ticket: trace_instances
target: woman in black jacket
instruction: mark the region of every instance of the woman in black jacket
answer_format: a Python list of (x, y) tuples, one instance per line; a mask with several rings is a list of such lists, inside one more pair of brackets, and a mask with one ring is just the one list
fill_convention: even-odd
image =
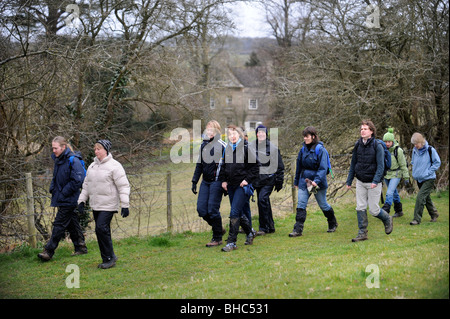
[(249, 148), (241, 129), (233, 125), (227, 126), (227, 133), (229, 142), (225, 150), (224, 164), (220, 172), (219, 179), (222, 183), (222, 188), (228, 192), (231, 207), (230, 216), (230, 226), (227, 244), (221, 251), (229, 252), (237, 248), (236, 244), (238, 231), (241, 225), (247, 236), (246, 244), (251, 245), (253, 242), (253, 234), (250, 222), (245, 215), (245, 205), (249, 200), (252, 193), (253, 186), (251, 185), (258, 177), (260, 165), (255, 153)]
[(211, 241), (205, 247), (211, 247), (221, 245), (224, 232), (222, 225), (222, 219), (219, 211), (223, 193), (221, 183), (218, 179), (219, 174), (222, 164), (222, 158), (226, 144), (221, 138), (221, 128), (219, 123), (213, 120), (207, 123), (204, 136), (203, 142), (200, 147), (200, 152), (192, 180), (192, 192), (197, 195), (197, 184), (201, 176), (203, 176), (199, 191), (197, 203), (197, 212), (212, 228), (213, 236)]

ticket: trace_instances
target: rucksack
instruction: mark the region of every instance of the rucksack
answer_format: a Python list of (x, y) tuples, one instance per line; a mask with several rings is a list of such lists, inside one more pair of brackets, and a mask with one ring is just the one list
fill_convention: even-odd
[[(80, 152), (76, 152), (76, 154), (79, 159), (84, 171), (84, 176), (86, 176), (86, 172), (85, 163), (83, 160)], [(73, 155), (69, 157), (69, 167), (71, 168), (73, 164), (73, 162), (75, 155)]]
[[(374, 139), (374, 143), (373, 143), (375, 151), (376, 151), (378, 143), (379, 145), (380, 143), (383, 147), (384, 151), (384, 170), (383, 175), (384, 177), (387, 173), (387, 172), (391, 167), (391, 155), (386, 145), (383, 140), (378, 139)], [(355, 145), (355, 148), (357, 148), (359, 143), (359, 141), (357, 141)]]
[[(333, 171), (332, 173), (330, 158), (328, 153), (324, 147), (324, 154), (326, 155), (327, 159), (327, 164), (328, 168), (327, 171), (327, 175), (330, 174), (331, 174), (332, 178), (334, 178)], [(317, 144), (315, 148), (315, 152), (316, 156), (318, 156), (321, 148), (323, 148), (323, 145), (319, 143), (320, 144)], [(305, 150), (305, 146), (303, 145), (301, 149), (301, 153), (302, 152)]]

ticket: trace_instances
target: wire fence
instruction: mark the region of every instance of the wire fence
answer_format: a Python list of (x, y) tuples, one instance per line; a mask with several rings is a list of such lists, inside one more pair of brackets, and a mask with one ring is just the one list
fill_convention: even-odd
[[(139, 173), (127, 174), (131, 187), (130, 200), (130, 217), (122, 218), (120, 214), (115, 214), (111, 224), (112, 235), (114, 239), (136, 236), (156, 235), (167, 232), (204, 231), (210, 230), (206, 222), (197, 215), (196, 207), (197, 197), (191, 193), (191, 180), (195, 164), (184, 164), (180, 168), (159, 172), (145, 173), (145, 168), (141, 168)], [(51, 196), (48, 192), (53, 173), (49, 169), (44, 172), (38, 173), (26, 173), (22, 178), (0, 180), (1, 195), (0, 200), (0, 252), (10, 250), (15, 246), (27, 242), (34, 247), (40, 242), (46, 242), (50, 237), (53, 221), (56, 215), (57, 209), (50, 206)], [(289, 214), (295, 212), (297, 201), (297, 193), (293, 183), (296, 156), (288, 156), (283, 158), (286, 168), (284, 188), (278, 193), (274, 192), (271, 197), (272, 205), (275, 217)], [(329, 185), (328, 194), (332, 202), (338, 201), (349, 191), (344, 187), (352, 154), (330, 154), (331, 161), (333, 168), (334, 178), (328, 178)], [(88, 207), (87, 213), (79, 218), (85, 232), (86, 239), (95, 238), (94, 225), (91, 211)], [(437, 186), (441, 189), (448, 189), (448, 160), (442, 163), (438, 173)], [(225, 224), (227, 222), (230, 206), (228, 197), (223, 197), (221, 205), (221, 214)], [(258, 211), (256, 202), (251, 202), (252, 215), (257, 215)], [(417, 190), (417, 186), (408, 190), (409, 194)], [(449, 148), (440, 149), (446, 154)]]

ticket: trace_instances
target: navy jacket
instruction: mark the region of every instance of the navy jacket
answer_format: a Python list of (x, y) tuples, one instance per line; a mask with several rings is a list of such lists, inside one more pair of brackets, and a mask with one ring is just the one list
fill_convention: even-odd
[[(77, 206), (77, 201), (80, 194), (80, 189), (83, 183), (85, 176), (85, 172), (80, 161), (79, 155), (74, 154), (68, 147), (58, 158), (53, 153), (51, 158), (55, 161), (54, 166), (53, 176), (50, 187), (50, 193), (52, 194), (51, 205), (53, 207), (68, 206)], [(69, 157), (73, 155), (74, 157), (72, 166), (69, 162)]]
[[(305, 190), (307, 187), (305, 179), (307, 178), (316, 183), (320, 189), (324, 189), (328, 188), (327, 179), (328, 164), (326, 150), (324, 147), (321, 148), (319, 153), (320, 154), (316, 155), (315, 150), (319, 142), (323, 147), (323, 143), (320, 141), (316, 144), (312, 145), (309, 149), (305, 146), (305, 152), (299, 151), (296, 163), (296, 170), (294, 182), (294, 185), (299, 187), (300, 189)], [(305, 142), (302, 144), (306, 146)]]
[(352, 153), (352, 158), (349, 173), (346, 183), (349, 187), (351, 185), (354, 177), (355, 177), (362, 182), (377, 184), (383, 182), (384, 162), (384, 150), (382, 145), (378, 144), (375, 150), (374, 146), (375, 138), (371, 137), (365, 145), (361, 138), (356, 142), (355, 147)]

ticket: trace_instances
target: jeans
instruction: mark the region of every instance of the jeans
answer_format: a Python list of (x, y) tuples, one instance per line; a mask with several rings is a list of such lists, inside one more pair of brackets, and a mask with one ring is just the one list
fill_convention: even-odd
[(431, 217), (433, 217), (438, 212), (434, 205), (431, 199), (430, 195), (434, 187), (435, 179), (430, 179), (432, 180), (427, 180), (421, 183), (418, 182), (419, 190), (418, 194), (417, 194), (414, 212), (414, 219), (420, 223), (423, 213), (425, 205)]
[(248, 213), (250, 212), (249, 205), (249, 201), (250, 197), (246, 195), (243, 188), (238, 185), (236, 186), (229, 185), (227, 186), (231, 208), (230, 214), (230, 218), (239, 218), (244, 215), (248, 218)]
[(115, 256), (112, 242), (110, 226), (111, 221), (114, 215), (118, 211), (93, 211), (94, 218), (95, 222), (95, 231), (101, 255), (103, 262), (107, 262), (111, 260)]
[(58, 207), (58, 209), (53, 225), (51, 238), (45, 246), (45, 248), (52, 256), (58, 245), (60, 240), (65, 236), (65, 232), (66, 228), (69, 231), (70, 237), (75, 247), (75, 251), (79, 250), (80, 245), (84, 245), (84, 237), (79, 221), (77, 213), (74, 206), (61, 206), (63, 207)]
[[(327, 203), (326, 196), (327, 192), (327, 188), (323, 189), (319, 189), (315, 195), (314, 193), (314, 195), (319, 206), (322, 211), (327, 211), (331, 210), (331, 206)], [(298, 201), (297, 208), (306, 209), (308, 201), (309, 198), (311, 194), (305, 189), (304, 190), (300, 188), (298, 190)]]
[(198, 215), (206, 220), (210, 220), (218, 218), (221, 218), (220, 211), (219, 211), (223, 193), (223, 190), (220, 181), (209, 182), (203, 181), (200, 186), (197, 203), (197, 209)]
[(394, 203), (400, 203), (401, 200), (399, 194), (397, 190), (397, 187), (401, 180), (401, 178), (393, 178), (391, 179), (385, 179), (385, 182), (387, 186), (387, 190), (386, 195), (385, 204), (388, 204), (390, 206)]

